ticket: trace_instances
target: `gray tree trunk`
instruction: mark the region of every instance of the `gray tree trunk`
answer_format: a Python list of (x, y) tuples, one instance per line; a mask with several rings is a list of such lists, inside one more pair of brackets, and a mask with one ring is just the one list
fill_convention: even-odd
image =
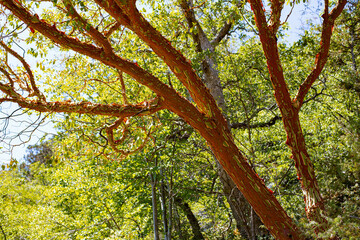
[(164, 240), (169, 240), (168, 233), (168, 228), (167, 213), (166, 202), (165, 187), (163, 171), (162, 167), (160, 170), (161, 179), (160, 184), (160, 191), (162, 215), (163, 224), (164, 228), (164, 236), (165, 234)]
[[(201, 67), (202, 67), (204, 81), (211, 94), (226, 117), (226, 105), (222, 87), (216, 62), (215, 53), (215, 48), (226, 35), (227, 35), (231, 28), (231, 23), (226, 22), (223, 27), (218, 33), (218, 35), (211, 42), (208, 38), (197, 20), (192, 7), (192, 0), (181, 0), (180, 5), (190, 28), (196, 28), (196, 31), (193, 31), (192, 36), (194, 41), (197, 45), (197, 51), (209, 53), (203, 60)], [(256, 239), (256, 236), (261, 235), (270, 235), (264, 228), (259, 228), (262, 224), (261, 220), (252, 209), (250, 205), (242, 194), (238, 189), (235, 184), (218, 161), (216, 160), (218, 172), (223, 188), (224, 194), (230, 206), (232, 212), (237, 224), (237, 227), (243, 237), (247, 239)]]
[(155, 240), (160, 240), (159, 233), (158, 213), (157, 208), (157, 204), (156, 185), (156, 179), (153, 174), (149, 173), (151, 186), (152, 197), (152, 201), (153, 219), (154, 239)]
[(194, 235), (194, 240), (203, 240), (205, 239), (203, 235), (202, 234), (200, 226), (198, 221), (196, 217), (193, 213), (188, 203), (184, 202), (183, 201), (180, 197), (175, 197), (174, 201), (182, 210), (185, 214), (192, 228), (192, 231)]

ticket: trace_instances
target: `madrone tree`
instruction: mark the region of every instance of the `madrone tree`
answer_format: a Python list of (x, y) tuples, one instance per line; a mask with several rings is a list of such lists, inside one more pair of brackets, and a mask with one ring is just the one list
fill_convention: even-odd
[[(52, 1), (53, 8), (60, 16), (47, 14), (44, 18), (40, 13), (50, 5), (44, 1), (0, 0), (2, 16), (7, 16), (3, 21), (15, 28), (14, 32), (8, 31), (1, 36), (1, 50), (4, 56), (0, 68), (1, 76), (0, 89), (2, 93), (0, 101), (17, 103), (20, 107), (42, 112), (72, 113), (107, 116), (116, 118), (112, 124), (105, 126), (106, 137), (109, 144), (115, 151), (127, 155), (141, 148), (151, 136), (151, 130), (147, 133), (143, 142), (138, 148), (131, 151), (119, 149), (119, 145), (123, 139), (116, 138), (116, 129), (127, 124), (129, 119), (151, 115), (159, 111), (166, 109), (178, 115), (197, 131), (207, 142), (216, 158), (261, 219), (264, 224), (276, 239), (304, 239), (303, 235), (262, 180), (254, 171), (236, 145), (228, 123), (222, 111), (225, 107), (219, 78), (216, 74), (216, 64), (211, 57), (205, 57), (203, 68), (207, 79), (212, 79), (212, 83), (207, 82), (208, 88), (198, 75), (190, 62), (158, 30), (154, 28), (139, 10), (136, 0), (112, 0), (76, 1), (70, 0)], [(281, 62), (277, 44), (277, 35), (282, 23), (280, 19), (285, 0), (272, 0), (268, 2), (269, 8), (264, 8), (262, 0), (249, 0), (266, 60), (277, 104), (280, 110), (287, 137), (286, 143), (291, 150), (304, 197), (308, 220), (317, 222), (314, 232), (318, 233), (326, 230), (328, 226), (325, 216), (324, 204), (316, 179), (312, 162), (307, 150), (299, 118), (299, 113), (307, 93), (322, 71), (327, 60), (332, 32), (337, 18), (346, 4), (346, 0), (339, 0), (335, 3), (324, 0), (324, 8), (322, 16), (322, 26), (319, 50), (309, 75), (304, 79), (295, 96), (290, 95)], [(6, 37), (16, 38), (15, 30), (28, 26), (32, 34), (38, 34), (50, 40), (58, 47), (68, 49), (97, 61), (97, 64), (105, 65), (118, 71), (122, 92), (119, 96), (119, 100), (109, 104), (85, 101), (79, 102), (69, 101), (48, 101), (49, 96), (40, 90), (37, 83), (38, 79), (25, 59), (12, 48)], [(150, 51), (163, 61), (191, 96), (184, 96), (169, 83), (165, 83), (152, 72), (129, 59), (125, 59), (119, 49), (116, 32), (130, 31), (150, 47)], [(198, 45), (198, 51), (213, 52), (213, 48), (232, 30), (231, 18), (218, 30), (214, 40), (206, 38), (193, 12), (198, 6), (191, 1), (172, 1), (181, 7), (193, 34), (193, 39)], [(155, 97), (133, 105), (127, 100), (125, 83), (121, 80), (123, 72), (135, 81), (151, 90)], [(8, 63), (8, 54), (22, 63), (22, 69), (12, 69)], [(240, 0), (227, 3), (239, 8), (244, 5)], [(213, 1), (206, 1), (198, 4), (208, 4)], [(91, 5), (93, 11), (87, 11)], [(226, 1), (218, 1), (220, 5)]]

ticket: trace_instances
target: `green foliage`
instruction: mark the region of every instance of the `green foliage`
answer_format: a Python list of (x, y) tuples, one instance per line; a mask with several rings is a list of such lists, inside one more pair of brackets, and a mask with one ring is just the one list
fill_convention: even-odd
[[(0, 223), (8, 239), (152, 239), (153, 235), (151, 195), (151, 175), (156, 181), (160, 229), (163, 233), (160, 187), (165, 186), (167, 207), (172, 204), (173, 239), (191, 239), (191, 227), (185, 215), (173, 200), (177, 197), (188, 203), (198, 220), (205, 236), (209, 239), (241, 239), (231, 216), (231, 211), (223, 195), (213, 156), (208, 146), (184, 121), (168, 111), (162, 111), (151, 117), (140, 117), (128, 119), (130, 136), (118, 147), (123, 150), (133, 150), (141, 145), (147, 132), (152, 131), (152, 137), (140, 151), (126, 157), (110, 149), (104, 128), (114, 122), (114, 118), (77, 114), (57, 115), (54, 121), (59, 132), (53, 140), (29, 147), (26, 163), (19, 166), (12, 162), (13, 169), (0, 172), (2, 183), (0, 190)], [(225, 21), (230, 19), (234, 25), (234, 33), (223, 40), (214, 53), (223, 87), (227, 106), (226, 114), (230, 124), (243, 123), (244, 128), (232, 130), (236, 142), (255, 170), (277, 197), (292, 218), (311, 234), (312, 223), (308, 223), (305, 215), (303, 199), (290, 151), (285, 145), (286, 137), (281, 121), (276, 121), (264, 128), (251, 128), (257, 124), (269, 122), (280, 113), (275, 102), (267, 68), (260, 43), (244, 19), (249, 14), (227, 1), (218, 0), (202, 5), (203, 1), (197, 1), (195, 10), (201, 24), (209, 37), (213, 38)], [(302, 127), (326, 203), (331, 229), (325, 233), (325, 238), (335, 233), (345, 239), (359, 239), (359, 211), (360, 147), (359, 143), (360, 123), (358, 70), (353, 70), (353, 59), (348, 47), (353, 43), (353, 51), (356, 55), (355, 62), (359, 65), (359, 43), (352, 41), (348, 31), (354, 26), (358, 30), (358, 8), (346, 10), (335, 36), (327, 68), (313, 87), (301, 112)], [(28, 35), (25, 41), (32, 44), (27, 54), (42, 58), (37, 65), (43, 77), (42, 86), (51, 101), (93, 102), (106, 104), (115, 103), (124, 104), (119, 72), (91, 59), (58, 47), (41, 35), (36, 33)], [(196, 52), (196, 45), (191, 38), (193, 29), (189, 29), (179, 7), (174, 5), (178, 1), (142, 1), (148, 7), (141, 9), (153, 25), (180, 51), (191, 61), (198, 74), (202, 76), (201, 62), (210, 52)], [(278, 44), (291, 96), (295, 95), (298, 87), (311, 70), (318, 46), (319, 34), (317, 27), (305, 32), (298, 41), (292, 44)], [(137, 37), (128, 30), (121, 29), (111, 36), (110, 41), (116, 41), (115, 51), (124, 57), (133, 60), (187, 97), (187, 91), (169, 71), (168, 67)], [(60, 8), (43, 8), (42, 19), (55, 21), (57, 28), (84, 41), (89, 41), (82, 28), (72, 23), (67, 15), (61, 11), (62, 2), (52, 1)], [(91, 16), (91, 23), (104, 31), (112, 22), (111, 17), (102, 17), (104, 12), (88, 2), (76, 1), (75, 5), (83, 16)], [(155, 95), (125, 74), (127, 100), (133, 104), (139, 103)], [(8, 34), (12, 29), (21, 27), (19, 22), (9, 15), (9, 25), (1, 31)], [(126, 133), (120, 129), (115, 132), (115, 139), (120, 139)]]

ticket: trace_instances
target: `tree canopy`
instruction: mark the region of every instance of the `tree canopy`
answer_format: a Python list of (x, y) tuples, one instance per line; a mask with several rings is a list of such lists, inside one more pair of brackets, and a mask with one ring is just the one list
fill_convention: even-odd
[[(1, 171), (3, 183), (0, 224), (3, 237), (32, 239), (36, 236), (60, 239), (150, 239), (160, 239), (161, 231), (166, 239), (206, 239), (241, 237), (251, 239), (270, 238), (269, 233), (276, 239), (290, 239), (354, 237), (359, 226), (358, 182), (359, 178), (359, 75), (358, 71), (359, 51), (358, 1), (323, 1), (320, 24), (311, 24), (297, 42), (286, 43), (287, 18), (281, 18), (285, 3), (295, 10), (299, 1), (206, 1), (186, 0), (164, 1), (108, 0), (82, 1), (37, 1), (1, 0), (1, 28), (0, 103), (13, 102), (26, 111), (45, 113), (56, 123), (59, 135), (31, 148), (24, 164), (17, 170)], [(26, 221), (34, 224), (31, 234), (24, 229)], [(25, 211), (30, 213), (17, 223), (16, 219)], [(232, 218), (236, 221), (236, 231), (232, 225)]]

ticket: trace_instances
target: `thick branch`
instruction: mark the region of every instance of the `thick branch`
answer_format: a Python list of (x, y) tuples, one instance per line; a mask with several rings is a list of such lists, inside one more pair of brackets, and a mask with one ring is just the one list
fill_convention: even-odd
[(230, 31), (232, 27), (232, 25), (231, 21), (226, 21), (223, 26), (220, 30), (217, 35), (211, 42), (211, 43), (213, 46), (217, 46), (226, 35), (229, 34)]
[(285, 80), (283, 71), (279, 55), (277, 43), (276, 35), (267, 24), (265, 14), (261, 0), (249, 0), (252, 9), (255, 16), (255, 20), (259, 31), (260, 38), (263, 48), (264, 53), (266, 58), (272, 84), (275, 91), (275, 97), (279, 107), (282, 112), (283, 116), (286, 115), (292, 114), (293, 107), (289, 91)]
[(23, 108), (27, 108), (41, 112), (73, 113), (85, 114), (100, 115), (110, 116), (117, 117), (124, 117), (138, 116), (149, 115), (161, 110), (165, 108), (164, 103), (160, 98), (155, 98), (143, 103), (135, 105), (105, 104), (101, 104), (86, 102), (75, 103), (66, 101), (62, 102), (48, 102), (28, 100), (24, 98), (17, 96), (17, 98), (7, 99), (7, 101), (16, 103)]
[[(129, 27), (130, 25), (130, 20), (128, 16), (126, 15), (124, 10), (119, 7), (117, 3), (113, 0), (95, 0), (96, 3), (102, 7), (107, 11), (112, 13), (111, 15), (115, 18), (117, 22), (126, 27)], [(107, 9), (103, 7), (107, 5)], [(127, 0), (125, 0), (126, 3)], [(134, 8), (134, 5), (133, 6)]]
[[(201, 112), (205, 113), (209, 118), (213, 117), (226, 126), (226, 121), (212, 96), (195, 72), (190, 63), (183, 55), (172, 46), (170, 42), (157, 31), (141, 14), (136, 7), (128, 6), (123, 4), (119, 4), (120, 9), (125, 13), (130, 21), (129, 28), (141, 38), (146, 43), (150, 46), (153, 50), (169, 67), (176, 76), (189, 91), (191, 96), (197, 105)], [(99, 0), (95, 1), (108, 12), (112, 16), (117, 20), (118, 14), (111, 8), (114, 1), (110, 0), (106, 2)]]
[(327, 61), (330, 46), (330, 42), (335, 21), (342, 11), (347, 1), (348, 0), (339, 0), (335, 8), (334, 8), (329, 15), (327, 5), (325, 8), (323, 18), (324, 19), (323, 23), (322, 32), (321, 36), (320, 49), (315, 59), (315, 65), (312, 71), (301, 85), (295, 98), (294, 102), (299, 109), (302, 105), (306, 95), (310, 89), (312, 85), (319, 76), (323, 69)]

